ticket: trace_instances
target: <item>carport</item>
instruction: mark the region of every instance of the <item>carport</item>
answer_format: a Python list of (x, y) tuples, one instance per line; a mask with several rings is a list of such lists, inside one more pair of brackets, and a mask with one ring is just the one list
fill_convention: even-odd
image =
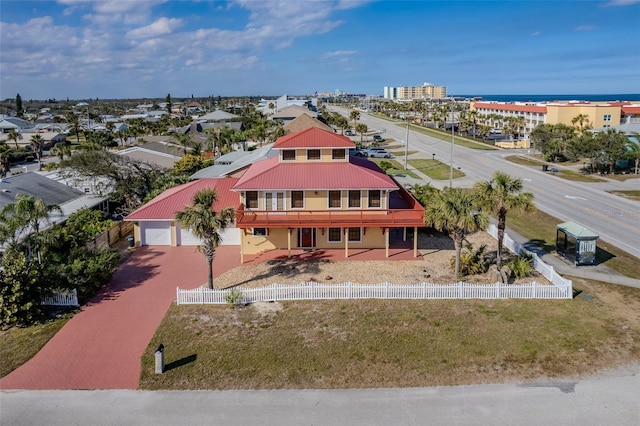
[(595, 264), (596, 259), (597, 239), (600, 237), (592, 231), (577, 223), (573, 222), (565, 222), (556, 226), (556, 248), (559, 254), (571, 261), (576, 265), (591, 265)]

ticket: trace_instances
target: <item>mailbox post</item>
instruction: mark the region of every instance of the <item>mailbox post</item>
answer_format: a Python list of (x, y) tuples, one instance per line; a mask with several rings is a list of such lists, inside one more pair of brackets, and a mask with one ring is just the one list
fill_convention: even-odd
[(158, 374), (162, 374), (164, 371), (164, 346), (165, 345), (161, 344), (156, 348), (155, 353), (155, 373)]

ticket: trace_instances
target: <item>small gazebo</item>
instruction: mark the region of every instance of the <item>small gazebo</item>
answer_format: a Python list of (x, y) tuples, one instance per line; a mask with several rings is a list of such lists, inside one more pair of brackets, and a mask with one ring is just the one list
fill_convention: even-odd
[(591, 265), (595, 264), (596, 258), (596, 252), (598, 235), (581, 225), (574, 222), (567, 222), (556, 225), (556, 248), (559, 254), (571, 261), (576, 265)]

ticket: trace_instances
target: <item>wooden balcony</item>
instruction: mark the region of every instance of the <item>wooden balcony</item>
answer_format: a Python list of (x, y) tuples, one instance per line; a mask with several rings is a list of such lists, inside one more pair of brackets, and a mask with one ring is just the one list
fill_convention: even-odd
[(243, 209), (238, 210), (236, 216), (236, 227), (241, 228), (251, 228), (255, 227), (278, 228), (325, 227), (402, 227), (424, 226), (424, 209), (418, 205), (408, 209), (331, 210), (300, 210), (278, 211), (247, 210)]

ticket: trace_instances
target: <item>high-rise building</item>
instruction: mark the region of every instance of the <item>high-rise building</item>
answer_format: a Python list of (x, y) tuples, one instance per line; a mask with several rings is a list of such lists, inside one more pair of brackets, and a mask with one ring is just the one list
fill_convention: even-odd
[(394, 87), (384, 86), (384, 99), (410, 100), (421, 99), (444, 98), (447, 98), (447, 91), (446, 86), (435, 86), (429, 83), (425, 83), (421, 86), (404, 86)]

